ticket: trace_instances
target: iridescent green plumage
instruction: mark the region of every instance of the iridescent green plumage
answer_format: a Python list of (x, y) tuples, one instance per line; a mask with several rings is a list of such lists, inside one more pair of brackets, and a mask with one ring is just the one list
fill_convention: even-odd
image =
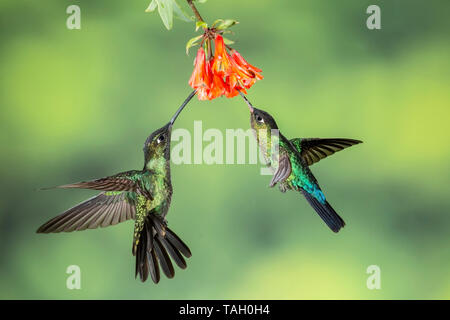
[(131, 219), (135, 219), (135, 224), (133, 236), (132, 252), (136, 257), (136, 276), (139, 274), (141, 280), (145, 282), (149, 274), (154, 282), (158, 283), (160, 279), (159, 266), (168, 278), (174, 277), (174, 272), (171, 257), (181, 269), (187, 268), (183, 256), (188, 258), (192, 255), (189, 249), (180, 238), (167, 227), (167, 222), (165, 218), (169, 210), (172, 194), (172, 188), (170, 172), (170, 148), (171, 130), (176, 117), (195, 94), (195, 90), (188, 97), (168, 124), (152, 133), (145, 142), (143, 151), (145, 156), (144, 166), (142, 170), (134, 170), (99, 179), (60, 186), (59, 188), (78, 188), (98, 190), (103, 191), (98, 195), (85, 201), (50, 220), (38, 229), (38, 233), (68, 232), (110, 226)]
[[(334, 153), (355, 144), (362, 143), (358, 140), (348, 139), (318, 139), (320, 138), (306, 139), (299, 138), (288, 140), (278, 129), (278, 127), (273, 117), (263, 110), (257, 109), (242, 95), (249, 107), (251, 114), (250, 120), (252, 128), (256, 131), (256, 137), (266, 161), (275, 172), (269, 186), (272, 187), (278, 184), (281, 191), (292, 190), (298, 191), (302, 193), (310, 204), (330, 228), (333, 232), (338, 232), (345, 224), (342, 218), (335, 212), (326, 199), (316, 179), (310, 170), (309, 166)], [(278, 156), (276, 156), (276, 151), (275, 147), (278, 147)]]

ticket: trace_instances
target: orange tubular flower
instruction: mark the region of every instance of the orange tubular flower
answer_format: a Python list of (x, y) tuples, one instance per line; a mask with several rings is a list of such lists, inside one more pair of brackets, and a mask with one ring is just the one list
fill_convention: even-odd
[(208, 97), (209, 100), (222, 96), (222, 95), (226, 94), (227, 90), (226, 91), (227, 87), (225, 82), (224, 82), (222, 77), (215, 73), (213, 73), (213, 77), (211, 89), (209, 94)]
[(250, 72), (255, 75), (255, 77), (259, 80), (263, 79), (263, 76), (259, 74), (262, 70), (251, 65), (235, 50), (232, 50), (232, 57), (233, 61), (237, 64), (242, 68)]
[(231, 98), (239, 94), (240, 91), (246, 94), (246, 89), (248, 89), (258, 80), (264, 79), (260, 73), (262, 70), (251, 65), (236, 51), (231, 48), (231, 57), (227, 50), (222, 35), (217, 35), (215, 39), (215, 51), (213, 59), (207, 61), (203, 47), (198, 50), (195, 62), (194, 70), (188, 83), (192, 88), (197, 89), (197, 95), (199, 100), (211, 100), (224, 95), (229, 98)]
[(213, 73), (223, 77), (231, 72), (231, 63), (229, 54), (227, 53), (223, 38), (221, 35), (217, 35), (215, 41), (215, 51), (214, 58), (212, 66), (212, 69)]
[(204, 100), (209, 99), (210, 91), (212, 83), (212, 75), (210, 71), (209, 62), (206, 62), (206, 58), (205, 53), (203, 47), (200, 47), (197, 53), (196, 60), (195, 58), (194, 68), (193, 72), (189, 81), (189, 85), (193, 88), (197, 90), (197, 95), (199, 100)]
[(233, 70), (237, 77), (240, 83), (244, 88), (248, 89), (258, 80), (263, 79), (263, 76), (259, 73), (263, 71), (262, 70), (251, 65), (235, 50), (232, 50), (232, 54), (231, 59), (233, 66)]
[[(227, 98), (231, 98), (236, 96), (240, 93), (239, 92), (236, 87), (234, 87), (226, 83), (225, 91), (225, 95)], [(239, 90), (243, 92), (244, 93), (246, 93), (244, 88)]]

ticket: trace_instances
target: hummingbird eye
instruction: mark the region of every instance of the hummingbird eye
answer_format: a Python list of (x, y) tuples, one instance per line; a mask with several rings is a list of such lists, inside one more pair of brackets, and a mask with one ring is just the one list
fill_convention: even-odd
[(255, 116), (256, 121), (262, 123), (264, 123), (264, 120), (259, 114)]
[(165, 138), (164, 134), (161, 134), (157, 139), (157, 143), (160, 143), (164, 141), (165, 139)]

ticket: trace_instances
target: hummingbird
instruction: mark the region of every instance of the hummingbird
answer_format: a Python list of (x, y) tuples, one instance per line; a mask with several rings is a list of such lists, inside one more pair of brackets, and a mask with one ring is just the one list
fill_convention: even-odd
[[(255, 108), (249, 101), (244, 94), (240, 93), (250, 109), (250, 123), (254, 132), (262, 153), (267, 164), (274, 172), (272, 179), (268, 187), (273, 187), (278, 184), (280, 191), (284, 193), (288, 190), (294, 190), (302, 193), (308, 202), (333, 232), (337, 233), (345, 224), (344, 220), (338, 215), (328, 202), (316, 179), (311, 171), (309, 167), (313, 164), (331, 155), (348, 147), (361, 143), (362, 141), (353, 139), (337, 138), (301, 138), (287, 139), (278, 129), (277, 124), (272, 116), (265, 111)], [(272, 145), (272, 129), (278, 134), (278, 158), (273, 156)]]
[(171, 119), (169, 123), (152, 133), (146, 140), (143, 148), (144, 156), (144, 166), (142, 170), (133, 170), (98, 179), (63, 185), (56, 187), (66, 189), (77, 188), (98, 190), (103, 192), (71, 208), (42, 225), (36, 233), (52, 233), (78, 231), (114, 225), (130, 219), (134, 219), (134, 229), (132, 247), (132, 254), (136, 257), (135, 276), (139, 275), (141, 281), (145, 283), (149, 274), (154, 283), (158, 283), (160, 279), (160, 267), (165, 275), (169, 278), (173, 278), (175, 273), (171, 259), (183, 270), (187, 267), (185, 259), (191, 257), (191, 252), (187, 245), (168, 227), (166, 218), (170, 205), (173, 191), (170, 172), (170, 144), (172, 127), (179, 114), (196, 93), (194, 90), (183, 103)]

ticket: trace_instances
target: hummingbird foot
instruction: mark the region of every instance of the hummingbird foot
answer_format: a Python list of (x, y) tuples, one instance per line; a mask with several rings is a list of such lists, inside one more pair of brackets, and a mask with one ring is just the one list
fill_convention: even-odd
[(287, 187), (284, 183), (280, 183), (279, 186), (279, 190), (283, 193), (285, 193), (287, 191)]

